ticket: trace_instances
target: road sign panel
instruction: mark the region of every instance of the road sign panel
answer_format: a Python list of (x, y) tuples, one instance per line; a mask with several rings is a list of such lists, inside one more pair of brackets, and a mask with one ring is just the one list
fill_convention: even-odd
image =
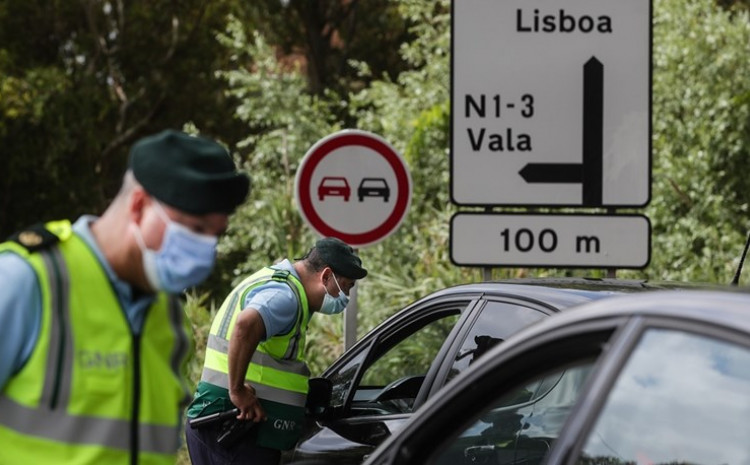
[(407, 213), (411, 198), (411, 178), (407, 165), (395, 149), (380, 136), (362, 130), (345, 130), (330, 135), (317, 142), (305, 155), (297, 172), (295, 184), (295, 194), (298, 207), (304, 219), (319, 235), (337, 237), (354, 247), (362, 247), (379, 242), (397, 229)]
[(651, 0), (564, 0), (552, 3), (541, 0), (453, 0), (452, 75), (451, 194), (454, 202), (461, 205), (529, 205), (607, 207), (645, 206), (650, 200), (651, 162)]
[(451, 259), (455, 264), (464, 266), (531, 267), (642, 268), (648, 265), (650, 258), (650, 223), (647, 217), (639, 215), (599, 215), (565, 214), (552, 215), (479, 213), (456, 213), (451, 220)]

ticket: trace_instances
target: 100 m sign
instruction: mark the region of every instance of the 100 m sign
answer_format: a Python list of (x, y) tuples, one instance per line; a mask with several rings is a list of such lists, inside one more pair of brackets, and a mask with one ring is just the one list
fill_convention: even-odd
[(496, 213), (462, 212), (454, 215), (451, 220), (451, 258), (455, 264), (466, 266), (601, 267), (622, 267), (637, 268), (645, 266), (649, 261), (650, 235), (650, 224), (647, 218), (641, 215), (558, 214)]
[(553, 229), (543, 229), (537, 236), (530, 229), (522, 228), (513, 233), (508, 228), (501, 230), (500, 237), (501, 237), (504, 251), (508, 252), (514, 249), (521, 252), (527, 252), (531, 251), (536, 247), (542, 251), (547, 253), (552, 252), (557, 248), (558, 240), (557, 235)]
[[(509, 228), (505, 228), (500, 233), (503, 250), (506, 252), (516, 251), (521, 252), (530, 252), (537, 249), (543, 252), (550, 253), (555, 251), (558, 245), (558, 234), (552, 229), (546, 228), (541, 230), (538, 235), (528, 228), (523, 228), (519, 229), (513, 233)], [(600, 239), (596, 236), (575, 236), (575, 249), (576, 253), (600, 253)]]

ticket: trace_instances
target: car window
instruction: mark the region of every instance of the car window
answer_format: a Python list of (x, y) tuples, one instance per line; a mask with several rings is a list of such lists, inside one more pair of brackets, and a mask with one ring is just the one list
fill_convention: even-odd
[(646, 332), (610, 392), (605, 405), (586, 441), (578, 464), (664, 464), (677, 463), (741, 465), (749, 462), (750, 448), (750, 352), (747, 348), (699, 335), (672, 330), (654, 329)]
[(460, 309), (456, 308), (451, 314), (442, 313), (440, 318), (424, 321), (421, 327), (406, 331), (399, 335), (400, 340), (381, 355), (366, 368), (356, 389), (351, 413), (357, 415), (386, 414), (410, 412), (424, 377), (460, 316)]
[(426, 463), (453, 465), (458, 463), (513, 464), (536, 465), (543, 460), (559, 433), (578, 397), (595, 361), (586, 358), (564, 368), (546, 372), (521, 383), (520, 387), (506, 391), (495, 398), (486, 400), (486, 407), (467, 422), (468, 426), (461, 430), (459, 435), (442, 446)]
[(447, 377), (446, 382), (453, 378), (467, 368), (490, 348), (521, 329), (545, 317), (544, 312), (514, 303), (500, 301), (488, 300), (485, 304), (464, 340)]
[(332, 383), (332, 394), (329, 406), (336, 408), (340, 408), (344, 406), (350, 388), (357, 373), (367, 354), (367, 350), (362, 350), (342, 367), (329, 377)]

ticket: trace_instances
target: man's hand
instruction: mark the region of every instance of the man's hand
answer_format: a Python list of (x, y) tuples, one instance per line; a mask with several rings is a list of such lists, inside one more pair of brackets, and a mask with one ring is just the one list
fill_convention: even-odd
[(240, 411), (237, 419), (251, 420), (255, 422), (259, 422), (266, 419), (266, 415), (257, 398), (255, 390), (245, 379), (245, 375), (252, 357), (260, 341), (265, 335), (265, 326), (259, 313), (254, 308), (248, 308), (240, 312), (237, 318), (234, 330), (230, 338), (228, 356), (228, 375), (230, 400)]
[(249, 383), (245, 383), (238, 389), (234, 390), (230, 390), (230, 399), (235, 406), (241, 411), (237, 416), (237, 419), (258, 422), (266, 420), (266, 414), (256, 396), (255, 390)]

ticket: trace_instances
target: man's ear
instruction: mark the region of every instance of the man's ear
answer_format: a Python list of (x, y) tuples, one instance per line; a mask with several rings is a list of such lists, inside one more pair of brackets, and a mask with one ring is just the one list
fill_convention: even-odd
[(128, 200), (128, 214), (133, 222), (140, 225), (143, 215), (144, 207), (148, 205), (150, 197), (148, 195), (142, 187), (137, 187), (133, 189)]

